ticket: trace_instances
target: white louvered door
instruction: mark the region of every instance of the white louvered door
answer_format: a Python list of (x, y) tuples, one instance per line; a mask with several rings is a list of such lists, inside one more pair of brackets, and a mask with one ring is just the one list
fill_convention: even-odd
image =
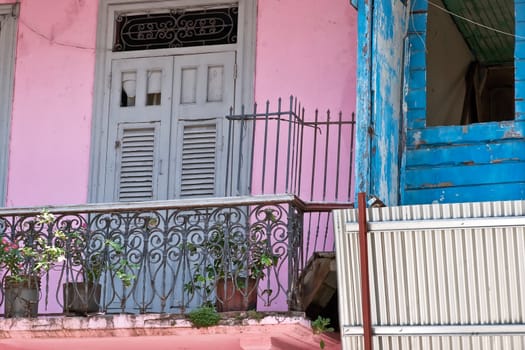
[(105, 201), (141, 201), (167, 198), (168, 166), (170, 137), (173, 65), (173, 57), (147, 58), (115, 60), (112, 66), (111, 103), (108, 130), (108, 145), (106, 167)]
[(224, 194), (224, 178), (225, 166), (224, 152), (226, 147), (225, 143), (225, 116), (234, 104), (235, 81), (234, 76), (235, 52), (220, 53), (200, 54), (176, 57), (174, 67), (174, 87), (173, 112), (176, 117), (175, 130), (177, 137), (174, 147), (173, 157), (170, 163), (171, 173), (175, 174), (175, 181), (170, 184), (170, 195), (177, 198), (183, 198), (199, 196), (218, 196)]
[(110, 115), (108, 121), (108, 142), (106, 160), (106, 176), (104, 201), (138, 201), (222, 195), (224, 191), (224, 144), (225, 116), (234, 104), (235, 81), (234, 76), (235, 52), (203, 54), (115, 60), (112, 65)]

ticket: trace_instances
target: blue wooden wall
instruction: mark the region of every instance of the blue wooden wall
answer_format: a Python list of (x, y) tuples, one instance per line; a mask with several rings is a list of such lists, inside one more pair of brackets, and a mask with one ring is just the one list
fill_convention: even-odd
[[(456, 126), (426, 127), (426, 58), (423, 44), (426, 32), (426, 20), (427, 2), (423, 0), (416, 0), (411, 17), (409, 33), (410, 50), (406, 100), (407, 108), (407, 124), (406, 143), (401, 174), (401, 203), (406, 204), (441, 202), (459, 202), (519, 199), (525, 198), (525, 121), (525, 41), (517, 38), (515, 52), (516, 72), (516, 117), (514, 121)], [(516, 0), (516, 35), (525, 35), (525, 0)]]
[(525, 0), (515, 0), (516, 28), (515, 63), (515, 77), (516, 117), (514, 121), (456, 126), (426, 127), (426, 56), (425, 47), (428, 4), (426, 0), (413, 0), (410, 10), (410, 20), (405, 24), (406, 10), (401, 1), (383, 0), (359, 0), (358, 29), (358, 76), (356, 168), (357, 174), (356, 193), (362, 191), (377, 195), (389, 205), (522, 199), (525, 197), (525, 74)]
[(358, 123), (356, 149), (358, 155), (356, 159), (357, 185), (357, 192), (373, 193), (391, 205), (398, 204), (399, 194), (399, 170), (402, 148), (400, 143), (402, 106), (403, 76), (404, 48), (403, 43), (406, 32), (406, 7), (401, 0), (358, 0), (358, 54), (357, 113)]

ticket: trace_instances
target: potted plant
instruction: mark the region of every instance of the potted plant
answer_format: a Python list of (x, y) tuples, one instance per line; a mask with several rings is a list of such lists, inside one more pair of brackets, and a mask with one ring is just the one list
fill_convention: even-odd
[(197, 291), (203, 296), (205, 306), (214, 306), (212, 301), (215, 291), (215, 306), (218, 312), (229, 311), (240, 311), (256, 309), (258, 283), (260, 279), (264, 278), (268, 269), (277, 264), (279, 256), (273, 252), (270, 242), (263, 232), (263, 226), (255, 225), (247, 235), (241, 230), (230, 230), (219, 225), (209, 231), (207, 236), (201, 244), (186, 243), (186, 249), (191, 257), (200, 260), (194, 264), (191, 278), (184, 286), (185, 290), (193, 296)]
[(123, 246), (115, 240), (105, 238), (101, 244), (98, 238), (93, 238), (86, 225), (82, 225), (80, 229), (74, 231), (69, 227), (62, 231), (60, 236), (64, 241), (64, 246), (66, 250), (66, 261), (68, 273), (72, 275), (72, 281), (65, 282), (63, 286), (64, 313), (69, 314), (84, 315), (99, 312), (102, 286), (99, 280), (108, 270), (128, 288), (137, 276), (128, 272), (129, 268), (136, 268), (135, 264), (131, 264), (128, 260)]
[(5, 317), (35, 317), (38, 313), (38, 307), (40, 283), (40, 277), (58, 263), (64, 261), (64, 249), (58, 244), (60, 237), (55, 233), (49, 238), (41, 234), (52, 224), (51, 217), (44, 210), (35, 221), (28, 222), (28, 230), (24, 234), (16, 233), (9, 237), (4, 233), (0, 234), (0, 266), (4, 271), (3, 285), (4, 289)]
[(63, 309), (64, 313), (82, 315), (98, 312), (100, 307), (101, 288), (100, 279), (102, 273), (104, 261), (103, 256), (104, 251), (90, 251), (89, 246), (89, 233), (84, 224), (79, 230), (69, 230), (63, 234), (64, 242), (66, 249), (66, 260), (68, 276), (72, 275), (72, 280), (63, 284)]

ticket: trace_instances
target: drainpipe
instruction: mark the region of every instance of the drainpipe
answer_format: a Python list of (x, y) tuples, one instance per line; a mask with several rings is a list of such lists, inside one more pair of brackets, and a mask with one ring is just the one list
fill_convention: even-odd
[(362, 192), (358, 194), (358, 214), (359, 236), (360, 265), (361, 281), (362, 314), (364, 339), (364, 350), (372, 350), (372, 322), (371, 317), (370, 294), (369, 278), (368, 251), (368, 241), (367, 208), (366, 193)]

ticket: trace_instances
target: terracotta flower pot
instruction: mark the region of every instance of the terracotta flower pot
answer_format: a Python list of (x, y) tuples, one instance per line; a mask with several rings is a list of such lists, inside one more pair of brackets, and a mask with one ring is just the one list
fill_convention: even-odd
[(11, 276), (7, 276), (4, 281), (5, 303), (5, 318), (20, 317), (36, 317), (38, 314), (38, 306), (40, 290), (40, 277), (34, 276), (22, 276), (15, 278)]
[[(257, 280), (252, 278), (248, 278), (248, 287), (244, 286), (247, 280), (239, 277), (237, 285), (234, 284), (232, 279), (224, 279), (222, 278), (217, 281), (216, 294), (217, 297), (216, 308), (218, 312), (239, 311), (256, 310), (257, 298)], [(246, 293), (248, 293), (248, 297), (244, 298)], [(236, 288), (241, 286), (241, 288)]]

